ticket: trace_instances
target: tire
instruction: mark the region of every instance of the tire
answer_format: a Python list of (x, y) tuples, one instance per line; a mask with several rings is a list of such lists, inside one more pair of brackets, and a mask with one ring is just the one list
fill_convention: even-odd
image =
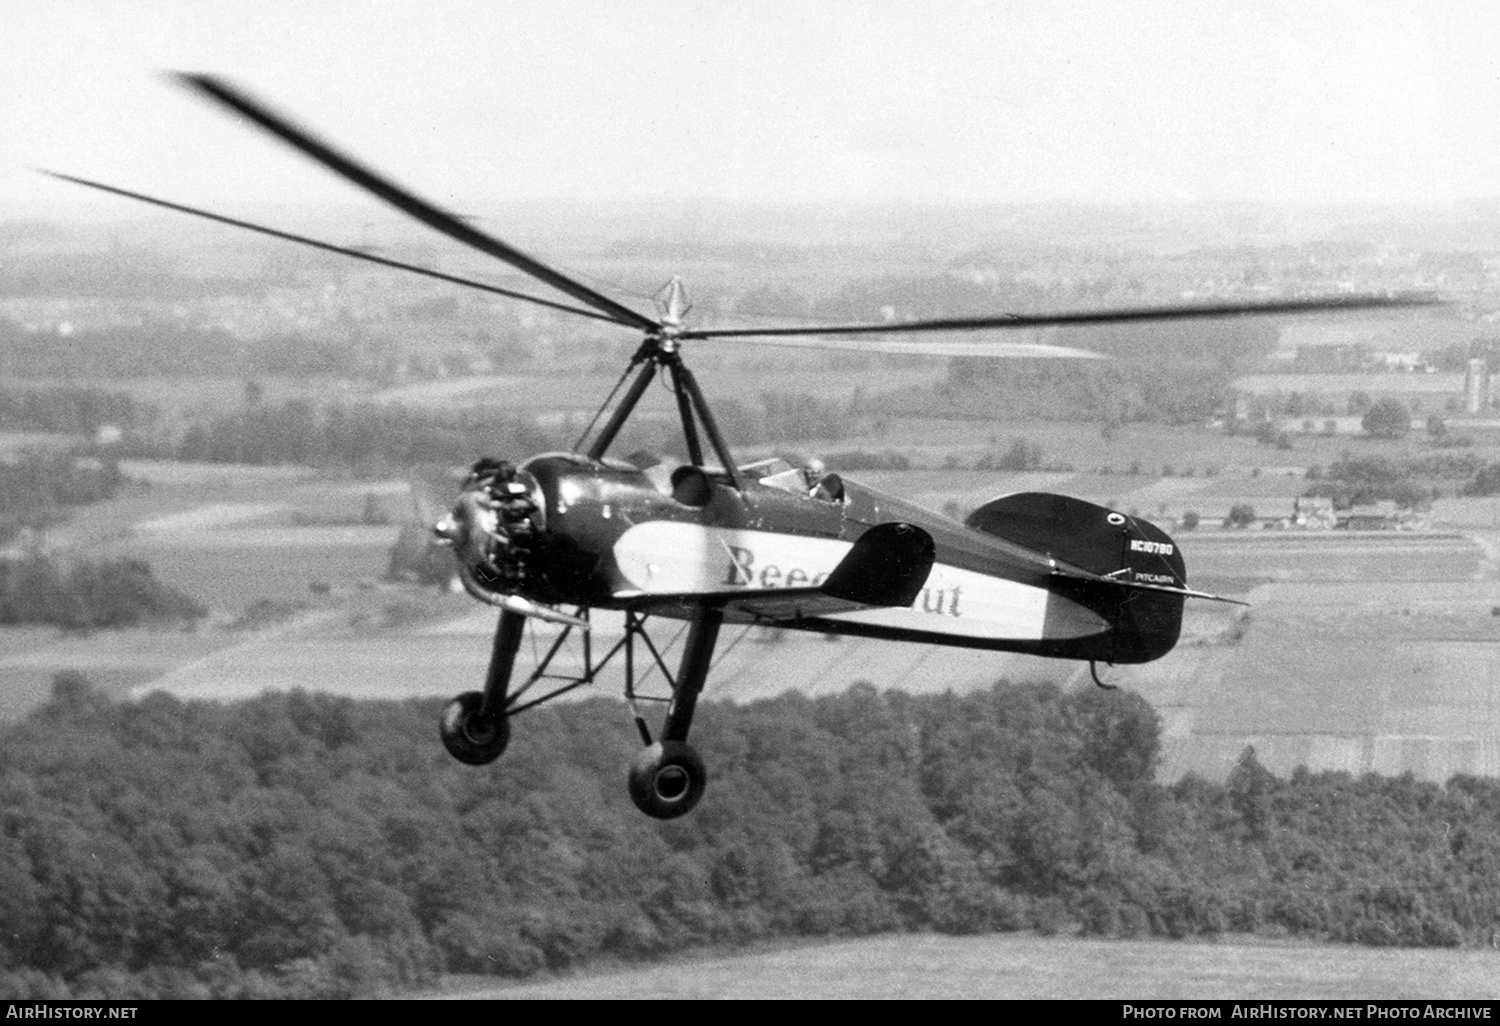
[(503, 714), (482, 718), (479, 714), (483, 697), (480, 692), (473, 691), (460, 694), (444, 707), (440, 719), (440, 735), (445, 748), (456, 760), (469, 765), (486, 765), (500, 756), (508, 745), (510, 734), (508, 717)]
[(633, 762), (629, 774), (629, 790), (631, 798), (640, 810), (653, 818), (670, 819), (681, 816), (692, 810), (702, 797), (707, 783), (706, 768), (700, 756), (687, 742), (661, 741), (646, 747)]

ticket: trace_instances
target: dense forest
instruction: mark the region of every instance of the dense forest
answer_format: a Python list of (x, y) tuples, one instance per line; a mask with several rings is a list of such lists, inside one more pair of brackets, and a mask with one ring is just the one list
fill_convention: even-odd
[(702, 706), (695, 738), (712, 770), (708, 794), (694, 814), (668, 823), (643, 818), (624, 795), (624, 771), (635, 743), (622, 706), (602, 700), (551, 705), (526, 716), (505, 759), (485, 770), (457, 765), (436, 744), (436, 702), (372, 703), (294, 692), (236, 704), (185, 703), (163, 694), (112, 704), (75, 674), (61, 674), (50, 703), (0, 732), (0, 991), (11, 997), (352, 996), (426, 987), (448, 971), (519, 977), (607, 960), (633, 962), (696, 946), (920, 930), (962, 934), (1023, 929), (1102, 936), (1208, 937), (1234, 930), (1376, 945), (1489, 945), (1500, 922), (1500, 782), (1459, 777), (1442, 786), (1401, 778), (1299, 773), (1281, 780), (1246, 753), (1226, 783), (1156, 783), (1159, 720), (1143, 700), (1124, 693), (1004, 684), (978, 693), (916, 696), (859, 685), (840, 695)]

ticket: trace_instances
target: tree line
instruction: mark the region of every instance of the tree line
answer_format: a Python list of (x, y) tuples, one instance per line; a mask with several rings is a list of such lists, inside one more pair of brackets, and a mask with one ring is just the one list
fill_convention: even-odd
[(12, 459), (0, 458), (0, 545), (10, 542), (24, 529), (41, 530), (63, 519), (69, 507), (103, 501), (116, 495), (126, 482), (116, 459), (79, 459), (69, 452), (41, 450), (23, 453)]
[(235, 704), (183, 702), (164, 694), (110, 703), (76, 674), (61, 674), (50, 702), (0, 735), (0, 991), (14, 997), (358, 996), (429, 986), (450, 971), (517, 978), (596, 961), (644, 961), (693, 947), (916, 930), (969, 934), (1022, 929), (1096, 936), (1203, 937), (1234, 930), (1367, 944), (1489, 944), (1500, 917), (1500, 782), (1458, 776), (1446, 785), (1338, 773), (1270, 775), (1248, 751), (1226, 782), (1156, 782), (1160, 721), (1143, 699), (1127, 694), (1003, 683), (979, 692), (920, 696), (856, 685), (844, 694), (703, 705), (696, 737), (713, 774), (706, 798), (690, 817), (661, 823), (640, 816), (623, 793), (624, 769), (637, 743), (617, 702), (556, 703), (526, 715), (504, 760), (484, 770), (457, 765), (435, 742), (435, 701), (365, 702), (293, 691)]
[(47, 450), (24, 453), (12, 460), (0, 459), (0, 545), (16, 544), (13, 551), (0, 554), (0, 625), (45, 624), (72, 629), (128, 626), (146, 623), (189, 622), (205, 616), (208, 610), (156, 579), (147, 564), (137, 559), (83, 560), (58, 556), (24, 540), (25, 531), (40, 532), (63, 520), (73, 507), (112, 499), (127, 483), (116, 458), (77, 457), (69, 452)]
[[(541, 452), (571, 449), (584, 421), (544, 429), (534, 418), (488, 407), (444, 409), (373, 403), (318, 403), (296, 399), (276, 404), (258, 403), (194, 420), (178, 435), (147, 434), (126, 436), (117, 451), (128, 456), (260, 465), (298, 464), (319, 467), (358, 468), (372, 472), (429, 465), (461, 466), (486, 453), (522, 458)], [(727, 400), (714, 404), (718, 423), (734, 445), (833, 438), (846, 430), (847, 404), (806, 394), (762, 393), (758, 408), (750, 402)], [(670, 421), (630, 425), (615, 450), (625, 453), (638, 446), (671, 453), (681, 449), (680, 429)]]
[(1249, 320), (1201, 325), (1171, 322), (1145, 327), (1130, 324), (1056, 333), (1039, 340), (1105, 355), (1110, 360), (1000, 360), (975, 357), (950, 358), (946, 378), (934, 386), (911, 387), (866, 398), (861, 409), (876, 415), (917, 415), (985, 419), (1079, 421), (1096, 423), (1109, 432), (1131, 422), (1183, 425), (1204, 425), (1227, 407), (1233, 379), (1258, 365), (1275, 347), (1275, 329)]
[(1359, 456), (1346, 452), (1326, 467), (1310, 467), (1306, 476), (1311, 483), (1303, 495), (1331, 498), (1338, 509), (1389, 500), (1406, 509), (1425, 508), (1447, 488), (1460, 495), (1488, 495), (1500, 491), (1500, 465), (1488, 464), (1474, 454), (1441, 452), (1401, 459), (1378, 455)]
[(143, 403), (126, 393), (94, 387), (55, 386), (0, 387), (0, 430), (42, 432), (80, 435), (90, 439), (105, 425), (117, 427), (123, 431), (144, 429), (159, 420), (160, 412), (153, 404)]
[(171, 322), (150, 322), (136, 327), (80, 328), (64, 337), (52, 332), (30, 331), (0, 319), (0, 378), (13, 379), (217, 378), (227, 376), (284, 375), (300, 377), (326, 375), (360, 379), (382, 379), (396, 373), (406, 358), (405, 348), (392, 341), (372, 338), (343, 341), (321, 334), (286, 333), (246, 339), (218, 328), (199, 328)]
[(30, 552), (0, 559), (0, 626), (43, 624), (74, 630), (127, 627), (148, 624), (189, 624), (207, 615), (208, 609), (155, 577), (147, 563), (134, 557), (91, 561), (61, 559), (43, 552)]

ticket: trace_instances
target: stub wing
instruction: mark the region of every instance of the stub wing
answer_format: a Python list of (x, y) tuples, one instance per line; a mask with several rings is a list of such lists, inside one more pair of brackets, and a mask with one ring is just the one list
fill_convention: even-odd
[(662, 592), (628, 589), (617, 591), (613, 598), (642, 608), (710, 604), (769, 620), (797, 620), (868, 608), (907, 607), (915, 601), (930, 574), (935, 558), (935, 545), (930, 533), (907, 523), (887, 523), (871, 528), (857, 539), (830, 573), (815, 586), (773, 587), (723, 587)]

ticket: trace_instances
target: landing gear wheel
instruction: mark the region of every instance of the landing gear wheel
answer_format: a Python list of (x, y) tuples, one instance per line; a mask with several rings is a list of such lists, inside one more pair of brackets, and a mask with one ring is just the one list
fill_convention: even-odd
[(462, 693), (444, 707), (440, 719), (440, 735), (445, 748), (458, 761), (471, 765), (485, 765), (499, 757), (508, 745), (510, 733), (508, 717), (503, 714), (481, 717), (480, 713), (483, 697), (479, 691)]
[(632, 800), (643, 813), (658, 819), (676, 818), (690, 811), (702, 797), (707, 783), (706, 769), (702, 760), (693, 748), (685, 742), (661, 741), (646, 747), (633, 762), (629, 775), (629, 789)]

